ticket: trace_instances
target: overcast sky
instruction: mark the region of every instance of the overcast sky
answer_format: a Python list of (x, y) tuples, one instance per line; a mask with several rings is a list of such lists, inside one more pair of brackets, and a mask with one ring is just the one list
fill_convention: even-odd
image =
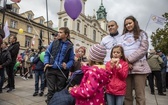
[[(107, 13), (107, 19), (108, 21), (113, 20), (117, 21), (117, 22), (119, 26), (119, 32), (122, 33), (123, 26), (123, 22), (126, 16), (132, 15), (136, 17), (138, 21), (141, 28), (141, 29), (145, 30), (146, 26), (147, 26), (146, 33), (151, 34), (151, 32), (156, 30), (158, 28), (163, 26), (151, 22), (149, 19), (152, 13), (153, 14), (160, 16), (166, 12), (168, 12), (168, 0), (103, 0), (103, 4), (106, 9)], [(22, 13), (26, 11), (31, 10), (34, 12), (35, 16), (35, 18), (40, 16), (44, 16), (44, 17), (47, 21), (46, 16), (46, 0), (21, 0), (21, 2), (17, 4), (20, 6), (20, 13)], [(60, 0), (48, 0), (48, 12), (49, 20), (52, 20), (54, 24), (54, 28), (58, 26), (58, 19), (57, 12), (59, 12), (60, 8)], [(87, 0), (85, 7), (85, 13), (86, 17), (88, 15), (92, 16), (93, 14), (93, 9), (95, 9), (97, 11), (101, 3), (101, 0)], [(147, 24), (149, 20), (149, 22), (148, 26)], [(9, 1), (11, 0), (7, 0)]]
[[(103, 4), (106, 9), (107, 13), (107, 20), (116, 20), (119, 26), (119, 30), (121, 34), (123, 27), (123, 22), (126, 16), (132, 15), (136, 17), (139, 22), (141, 28), (145, 30), (145, 28), (149, 19), (152, 13), (153, 14), (160, 16), (166, 12), (168, 12), (168, 0), (103, 0)], [(22, 13), (26, 11), (31, 10), (34, 12), (35, 16), (35, 18), (40, 16), (44, 16), (44, 17), (47, 21), (46, 16), (46, 0), (21, 0), (21, 2), (17, 4), (20, 6), (20, 13)], [(54, 28), (58, 26), (58, 19), (57, 12), (59, 12), (60, 8), (60, 0), (48, 0), (48, 6), (49, 20), (52, 20), (54, 24)], [(95, 9), (97, 11), (101, 3), (101, 0), (87, 0), (85, 9), (85, 13), (86, 17), (88, 15), (92, 16), (93, 14), (93, 9)], [(153, 31), (157, 28), (162, 26), (151, 22), (150, 21), (148, 25), (146, 31)], [(9, 1), (11, 0), (7, 0)]]

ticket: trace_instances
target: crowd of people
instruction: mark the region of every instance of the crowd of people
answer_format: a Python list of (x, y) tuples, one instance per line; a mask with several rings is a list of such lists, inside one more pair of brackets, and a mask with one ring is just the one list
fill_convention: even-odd
[[(46, 102), (49, 105), (118, 105), (133, 105), (134, 98), (136, 101), (136, 105), (146, 105), (145, 92), (146, 81), (148, 80), (152, 95), (156, 94), (154, 90), (155, 86), (158, 88), (158, 95), (165, 96), (166, 88), (168, 88), (168, 65), (166, 56), (159, 50), (151, 49), (148, 56), (148, 48), (149, 46), (148, 37), (145, 31), (141, 30), (137, 20), (134, 16), (129, 16), (125, 18), (123, 26), (123, 32), (121, 35), (118, 31), (118, 26), (117, 22), (113, 20), (108, 22), (109, 35), (106, 35), (99, 44), (94, 44), (89, 50), (82, 46), (75, 50), (74, 49), (73, 44), (70, 39), (70, 31), (67, 27), (63, 27), (59, 28), (58, 34), (55, 34), (55, 37), (48, 47), (43, 46), (37, 51), (27, 49), (22, 53), (18, 55), (19, 49), (19, 44), (16, 36), (10, 36), (10, 43), (9, 48), (6, 42), (1, 43), (0, 58), (0, 92), (2, 93), (3, 82), (5, 77), (4, 76), (4, 71), (6, 70), (8, 77), (8, 84), (4, 88), (8, 88), (7, 93), (15, 89), (14, 80), (14, 75), (20, 70), (20, 75), (24, 80), (28, 80), (28, 74), (31, 79), (33, 76), (32, 70), (33, 70), (35, 79), (35, 90), (32, 96), (43, 96), (45, 87), (47, 87), (48, 90)], [(83, 74), (80, 80), (80, 82), (74, 85), (67, 87), (67, 79), (79, 70), (82, 70)], [(40, 58), (40, 54), (45, 51), (44, 60), (43, 62)], [(14, 66), (18, 63), (16, 62), (20, 62), (14, 73)], [(86, 55), (86, 50), (88, 50), (90, 54)], [(39, 80), (41, 80), (40, 83), (40, 88), (39, 85)], [(133, 91), (135, 91), (135, 95), (134, 96)], [(21, 73), (23, 69), (24, 73)]]

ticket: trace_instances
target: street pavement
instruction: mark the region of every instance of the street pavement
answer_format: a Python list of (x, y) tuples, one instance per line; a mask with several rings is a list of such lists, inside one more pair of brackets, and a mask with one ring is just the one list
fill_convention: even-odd
[[(35, 96), (35, 97), (33, 96), (34, 90), (34, 79), (24, 80), (19, 76), (16, 76), (15, 79), (15, 85), (16, 89), (13, 91), (9, 93), (6, 92), (6, 90), (3, 90), (3, 93), (0, 94), (0, 105), (46, 105), (45, 101), (46, 97), (44, 96)], [(168, 105), (168, 94), (168, 89), (167, 92), (165, 92), (167, 95), (167, 96), (160, 96), (156, 94), (157, 95), (152, 95), (151, 96), (149, 87), (146, 87), (146, 105)], [(47, 88), (44, 92), (46, 94), (47, 92)], [(134, 105), (136, 105), (135, 103), (134, 101)], [(157, 93), (157, 89), (156, 92), (154, 93)]]

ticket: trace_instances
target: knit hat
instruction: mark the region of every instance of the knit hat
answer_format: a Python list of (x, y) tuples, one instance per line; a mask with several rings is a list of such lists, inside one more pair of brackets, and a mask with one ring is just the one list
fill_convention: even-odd
[(90, 48), (89, 52), (89, 56), (90, 60), (98, 62), (102, 62), (104, 59), (106, 55), (106, 48), (103, 46), (99, 44), (95, 44)]

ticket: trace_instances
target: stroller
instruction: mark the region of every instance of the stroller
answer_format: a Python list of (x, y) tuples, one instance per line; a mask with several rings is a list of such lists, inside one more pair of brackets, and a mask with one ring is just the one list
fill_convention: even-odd
[(48, 105), (75, 105), (75, 100), (69, 92), (68, 89), (70, 87), (72, 87), (76, 85), (79, 85), (82, 79), (83, 75), (83, 71), (81, 70), (75, 70), (77, 71), (73, 72), (69, 79), (67, 80), (67, 84), (65, 88), (66, 89), (61, 90), (63, 91), (57, 92), (55, 93), (51, 99)]

